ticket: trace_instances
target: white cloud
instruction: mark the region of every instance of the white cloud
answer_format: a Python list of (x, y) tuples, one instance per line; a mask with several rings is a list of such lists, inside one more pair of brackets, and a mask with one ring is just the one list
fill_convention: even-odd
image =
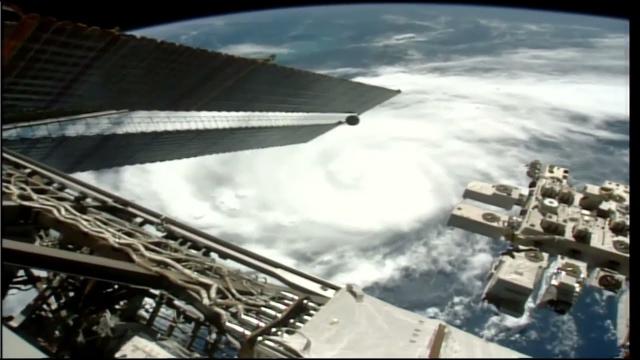
[[(495, 341), (508, 339), (511, 340), (520, 340), (517, 336), (520, 332), (533, 322), (532, 312), (534, 311), (536, 304), (535, 294), (526, 301), (524, 308), (524, 314), (520, 317), (517, 318), (506, 314), (501, 313), (490, 317), (480, 332), (481, 336), (488, 340)], [(529, 336), (536, 337), (535, 331)], [(492, 306), (487, 304), (486, 306)]]
[(412, 19), (408, 17), (400, 15), (389, 14), (381, 16), (382, 20), (389, 23), (399, 25), (421, 25), (427, 27), (431, 27), (440, 28), (452, 18), (445, 16), (440, 16), (430, 21), (423, 21)]
[(239, 44), (228, 45), (216, 50), (221, 52), (241, 56), (253, 57), (264, 56), (268, 56), (272, 54), (284, 54), (292, 52), (292, 50), (285, 47), (277, 46), (263, 45), (251, 43), (243, 43)]
[(552, 337), (550, 342), (546, 345), (547, 349), (551, 350), (556, 356), (573, 358), (576, 357), (576, 348), (580, 345), (581, 341), (578, 335), (577, 327), (572, 316), (568, 315), (556, 316), (552, 318), (550, 332), (561, 334), (561, 336)]
[[(369, 42), (363, 43), (355, 43), (347, 45), (347, 47), (375, 47), (390, 46), (422, 42), (425, 43), (429, 41), (441, 38), (454, 30), (452, 29), (439, 29), (437, 30), (431, 30), (419, 33), (391, 34), (387, 34), (376, 38)], [(423, 59), (424, 57), (421, 53), (419, 57), (413, 56), (414, 59)]]
[(614, 327), (613, 321), (609, 320), (606, 320), (604, 324), (608, 331), (605, 335), (605, 338), (610, 341), (616, 341), (618, 340), (617, 333), (617, 329), (615, 325)]
[[(361, 248), (384, 243), (389, 232), (411, 230), (426, 220), (448, 211), (458, 201), (467, 182), (472, 180), (524, 182), (523, 164), (542, 155), (553, 158), (553, 152), (544, 154), (545, 149), (527, 150), (523, 145), (537, 137), (588, 146), (594, 134), (602, 139), (625, 138), (603, 128), (610, 119), (628, 119), (628, 80), (624, 76), (571, 74), (556, 76), (524, 71), (527, 57), (522, 50), (491, 59), (479, 58), (443, 64), (452, 73), (431, 71), (433, 63), (412, 68), (396, 67), (378, 68), (375, 74), (354, 80), (403, 90), (402, 94), (362, 116), (362, 123), (356, 127), (341, 127), (306, 144), (122, 168), (122, 175), (128, 182), (121, 185), (123, 191), (209, 231), (226, 233), (235, 241), (269, 247), (286, 255), (296, 251), (331, 256), (338, 245), (356, 256), (346, 272), (335, 277), (341, 280), (355, 276), (362, 285), (391, 277), (400, 269), (419, 259), (415, 257), (392, 259), (356, 258)], [(466, 64), (482, 63), (488, 60), (523, 69), (516, 72), (458, 75), (454, 70)], [(223, 168), (225, 175), (234, 180), (229, 184), (217, 184), (214, 176), (207, 185), (193, 180)], [(563, 111), (586, 115), (590, 121), (581, 129), (564, 117)], [(548, 62), (567, 58), (539, 51), (535, 52)], [(477, 254), (476, 265), (486, 268), (487, 256)], [(425, 247), (433, 246), (440, 240), (431, 238)], [(308, 269), (316, 267), (315, 263), (299, 263)], [(457, 257), (455, 249), (445, 256)], [(342, 260), (326, 260), (336, 265)]]
[[(446, 295), (458, 295), (442, 306), (426, 306), (425, 314), (461, 324), (475, 311), (489, 312), (489, 307), (476, 302), (493, 255), (491, 239), (466, 236), (461, 230), (443, 229), (447, 214), (459, 200), (468, 181), (504, 182), (522, 186), (527, 183), (523, 165), (532, 159), (559, 162), (570, 167), (585, 158), (602, 140), (625, 140), (629, 137), (607, 128), (612, 122), (629, 120), (628, 37), (604, 37), (592, 40), (594, 48), (516, 49), (492, 56), (467, 57), (444, 62), (406, 64), (376, 68), (354, 80), (403, 90), (402, 94), (361, 116), (362, 122), (356, 127), (340, 127), (306, 144), (121, 168), (120, 194), (184, 220), (200, 228), (304, 270), (340, 283), (352, 282), (364, 286), (377, 282), (392, 284), (407, 270), (413, 273), (453, 274), (455, 283), (464, 285), (463, 294), (453, 294), (451, 289), (440, 290)], [(533, 300), (529, 301), (526, 316), (517, 319), (504, 315), (493, 316), (479, 331), (489, 339), (525, 342), (541, 338), (537, 332), (529, 328)], [(565, 334), (551, 345), (556, 355), (573, 355), (578, 344), (574, 320), (566, 315), (552, 323), (557, 332)], [(240, 44), (220, 51), (236, 51), (238, 55), (278, 53), (288, 49), (252, 44)], [(621, 149), (621, 157), (610, 163), (612, 175), (628, 162), (628, 150)], [(79, 174), (81, 178), (115, 188), (115, 184), (106, 184), (102, 172)], [(347, 68), (329, 70), (333, 75), (362, 73), (363, 69)], [(420, 36), (406, 34), (395, 41), (413, 41)], [(538, 143), (547, 140), (559, 148)], [(388, 22), (402, 19), (387, 17)]]
[(314, 70), (314, 72), (325, 74), (338, 77), (346, 76), (360, 73), (367, 70), (361, 68), (347, 67), (343, 67), (345, 68), (326, 69), (322, 69)]
[[(513, 24), (493, 19), (477, 19), (477, 22), (481, 24), (491, 28), (495, 31), (504, 31), (508, 29), (513, 27)], [(547, 28), (543, 25), (528, 25), (527, 30), (539, 30)], [(527, 25), (523, 25), (523, 27), (527, 27)]]
[(413, 33), (394, 35), (378, 39), (368, 45), (371, 46), (378, 46), (395, 45), (425, 40), (426, 38), (418, 36)]

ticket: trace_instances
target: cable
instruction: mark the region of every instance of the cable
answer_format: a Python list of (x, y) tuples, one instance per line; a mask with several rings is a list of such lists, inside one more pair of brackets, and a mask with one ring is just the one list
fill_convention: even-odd
[[(122, 251), (128, 255), (132, 262), (167, 279), (172, 283), (182, 288), (222, 318), (222, 324), (232, 314), (239, 318), (248, 313), (257, 318), (261, 307), (277, 296), (267, 285), (267, 278), (261, 279), (258, 273), (252, 276), (236, 270), (231, 270), (217, 263), (203, 251), (195, 252), (181, 239), (171, 239), (153, 234), (136, 224), (102, 210), (81, 204), (84, 208), (79, 208), (78, 199), (88, 199), (84, 192), (65, 187), (61, 190), (40, 183), (38, 177), (47, 177), (30, 171), (23, 173), (11, 166), (4, 166), (2, 177), (2, 189), (15, 203), (35, 209), (87, 234), (92, 240)], [(39, 246), (62, 247), (67, 240), (62, 235), (52, 239), (45, 231), (38, 234)], [(228, 336), (231, 342), (240, 345), (237, 340)], [(181, 332), (185, 331), (178, 327)]]

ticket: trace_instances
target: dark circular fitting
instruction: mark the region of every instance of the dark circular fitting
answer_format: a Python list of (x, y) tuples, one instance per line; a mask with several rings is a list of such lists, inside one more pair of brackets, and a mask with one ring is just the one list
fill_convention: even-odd
[(509, 195), (512, 191), (512, 189), (510, 186), (502, 184), (500, 184), (495, 186), (495, 190), (498, 192)]
[(495, 223), (499, 221), (500, 219), (500, 217), (493, 213), (492, 213), (487, 212), (482, 214), (482, 219), (486, 221), (491, 223)]
[(353, 126), (358, 125), (360, 121), (359, 117), (356, 115), (351, 115), (346, 117), (345, 121), (348, 125)]
[(620, 289), (622, 285), (622, 282), (614, 276), (613, 275), (605, 274), (598, 279), (598, 284), (603, 288), (610, 291), (614, 291), (614, 292)]
[(606, 186), (601, 186), (600, 189), (601, 194), (603, 194), (607, 195), (613, 193), (613, 188)]
[(613, 242), (613, 246), (616, 251), (626, 254), (630, 253), (629, 252), (629, 245), (626, 241), (620, 240), (614, 240)]
[(541, 262), (545, 259), (544, 258), (541, 252), (537, 250), (533, 250), (531, 251), (526, 251), (525, 254), (525, 258), (530, 261), (533, 262)]

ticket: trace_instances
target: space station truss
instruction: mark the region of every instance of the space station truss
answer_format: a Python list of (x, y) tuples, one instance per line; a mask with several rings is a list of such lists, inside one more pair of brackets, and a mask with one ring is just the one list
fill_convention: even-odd
[(188, 158), (206, 155), (304, 143), (321, 135), (344, 123), (351, 114), (329, 113), (275, 113), (253, 112), (137, 111), (112, 111), (13, 124), (3, 126), (3, 146), (68, 173)]
[[(584, 287), (591, 286), (619, 295), (618, 334), (618, 343), (623, 350), (629, 347), (629, 299), (628, 295), (630, 256), (630, 185), (605, 180), (600, 186), (587, 184), (578, 190), (570, 184), (569, 169), (554, 165), (544, 165), (537, 160), (528, 164), (527, 174), (531, 180), (526, 191), (514, 186), (502, 184), (494, 185), (476, 181), (469, 183), (463, 194), (464, 198), (507, 210), (520, 206), (518, 214), (510, 214), (483, 207), (467, 202), (462, 202), (455, 206), (448, 221), (448, 225), (493, 238), (506, 240), (510, 246), (494, 263), (483, 295), (485, 300), (494, 305), (502, 312), (518, 317), (525, 313), (525, 304), (538, 286), (542, 286), (537, 305), (549, 308), (559, 314), (568, 313)], [(549, 280), (542, 284), (542, 274), (546, 268), (549, 272)]]
[(6, 328), (36, 342), (38, 350), (51, 356), (87, 356), (98, 348), (105, 356), (128, 357), (233, 357), (359, 357), (363, 356), (406, 357), (519, 357), (523, 355), (465, 332), (438, 320), (429, 319), (371, 297), (354, 285), (341, 286), (302, 272), (212, 236), (5, 149), (2, 162), (3, 258), (3, 297), (32, 285), (38, 294), (19, 314), (5, 323)]

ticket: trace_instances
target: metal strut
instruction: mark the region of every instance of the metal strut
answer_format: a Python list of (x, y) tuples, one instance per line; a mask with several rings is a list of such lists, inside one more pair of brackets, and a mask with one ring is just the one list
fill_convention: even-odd
[[(2, 245), (6, 263), (21, 267), (36, 268), (131, 286), (162, 290), (202, 313), (200, 318), (217, 328), (216, 335), (225, 336), (239, 347), (252, 348), (247, 339), (254, 343), (258, 334), (262, 334), (280, 324), (276, 319), (291, 320), (291, 308), (304, 309), (301, 298), (312, 300), (319, 306), (328, 301), (339, 287), (331, 283), (278, 263), (209, 235), (33, 161), (9, 150), (3, 150), (2, 197), (5, 224)], [(292, 307), (284, 305), (290, 302), (290, 295), (298, 299)], [(147, 322), (153, 323), (158, 311), (150, 315)], [(271, 282), (258, 280), (259, 276), (271, 278)], [(228, 260), (238, 265), (232, 267), (227, 266)]]

